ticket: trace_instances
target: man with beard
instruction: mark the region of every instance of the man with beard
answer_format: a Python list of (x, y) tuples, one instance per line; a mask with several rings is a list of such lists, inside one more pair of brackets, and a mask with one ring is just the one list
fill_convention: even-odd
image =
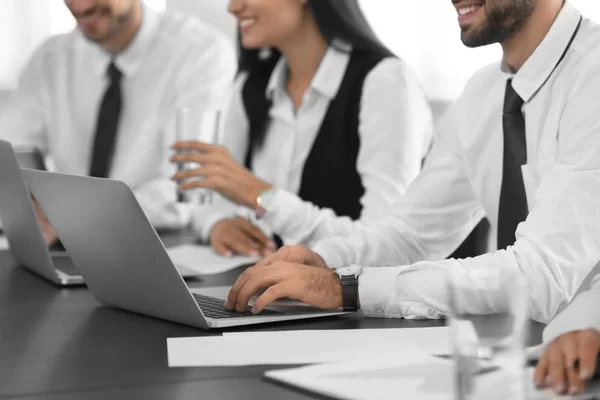
[[(253, 310), (257, 313), (277, 298), (293, 298), (326, 309), (363, 310), (365, 316), (411, 318), (441, 318), (450, 313), (447, 284), (450, 274), (462, 284), (456, 305), (466, 314), (498, 313), (506, 299), (493, 298), (491, 289), (499, 282), (490, 278), (490, 271), (522, 276), (527, 284), (529, 317), (546, 323), (571, 300), (600, 258), (600, 78), (600, 27), (582, 16), (573, 6), (560, 0), (454, 0), (465, 45), (473, 47), (499, 42), (503, 50), (503, 61), (486, 67), (475, 74), (441, 125), (423, 171), (391, 213), (369, 225), (357, 224), (353, 236), (327, 238), (311, 250), (300, 246), (284, 248), (243, 273), (231, 289), (225, 308), (241, 310), (260, 288), (268, 288), (256, 301)], [(484, 215), (490, 220), (489, 252), (476, 258), (440, 260), (457, 246)]]
[[(171, 154), (170, 145), (175, 142), (173, 119), (176, 111), (181, 106), (214, 107), (232, 80), (236, 66), (234, 50), (225, 35), (194, 18), (176, 13), (156, 13), (143, 4), (141, 0), (64, 0), (79, 26), (72, 32), (50, 38), (37, 49), (20, 77), (19, 88), (6, 107), (0, 110), (0, 137), (17, 145), (37, 146), (59, 172), (122, 180), (130, 186), (153, 225), (158, 228), (181, 228), (190, 221), (190, 209), (177, 202), (175, 183), (169, 179), (173, 172), (167, 162)], [(56, 238), (42, 214), (41, 219), (48, 242), (53, 242)]]

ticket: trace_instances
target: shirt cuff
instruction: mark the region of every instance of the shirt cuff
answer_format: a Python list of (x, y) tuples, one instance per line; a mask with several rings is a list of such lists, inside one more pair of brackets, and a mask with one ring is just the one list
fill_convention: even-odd
[(398, 267), (382, 267), (378, 268), (364, 268), (359, 278), (359, 297), (361, 309), (365, 316), (376, 317), (398, 318), (402, 317), (399, 305), (397, 304), (396, 281), (399, 271)]
[(586, 296), (589, 293), (584, 293), (577, 298), (564, 310), (550, 322), (544, 330), (543, 335), (543, 342), (547, 344), (553, 341), (560, 336), (566, 333), (580, 330), (595, 329), (600, 332), (600, 324), (598, 312), (596, 309), (597, 299)]

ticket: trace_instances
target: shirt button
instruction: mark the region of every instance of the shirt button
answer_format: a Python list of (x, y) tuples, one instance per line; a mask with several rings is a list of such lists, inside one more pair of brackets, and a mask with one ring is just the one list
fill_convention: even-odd
[(384, 310), (380, 308), (379, 307), (376, 311), (376, 314), (379, 316), (383, 316), (384, 314)]

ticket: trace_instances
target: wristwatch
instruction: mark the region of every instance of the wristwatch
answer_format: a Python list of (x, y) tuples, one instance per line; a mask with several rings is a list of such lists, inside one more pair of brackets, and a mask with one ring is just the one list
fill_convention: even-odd
[(362, 266), (358, 265), (351, 265), (346, 267), (336, 269), (336, 273), (340, 279), (342, 290), (342, 305), (344, 311), (357, 311), (359, 307), (358, 278), (362, 272)]
[(257, 206), (255, 212), (258, 219), (264, 216), (266, 212), (268, 212), (274, 200), (276, 192), (274, 188), (263, 191), (257, 198), (256, 201)]

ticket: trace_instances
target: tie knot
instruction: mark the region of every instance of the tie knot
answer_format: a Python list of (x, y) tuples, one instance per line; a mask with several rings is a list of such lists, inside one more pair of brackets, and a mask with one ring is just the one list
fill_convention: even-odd
[(113, 60), (109, 65), (107, 71), (107, 75), (111, 80), (112, 81), (119, 81), (122, 76), (122, 74), (115, 64)]
[(507, 114), (521, 112), (524, 102), (523, 100), (514, 89), (512, 85), (512, 79), (508, 79), (506, 87), (504, 105), (504, 113), (509, 113)]

